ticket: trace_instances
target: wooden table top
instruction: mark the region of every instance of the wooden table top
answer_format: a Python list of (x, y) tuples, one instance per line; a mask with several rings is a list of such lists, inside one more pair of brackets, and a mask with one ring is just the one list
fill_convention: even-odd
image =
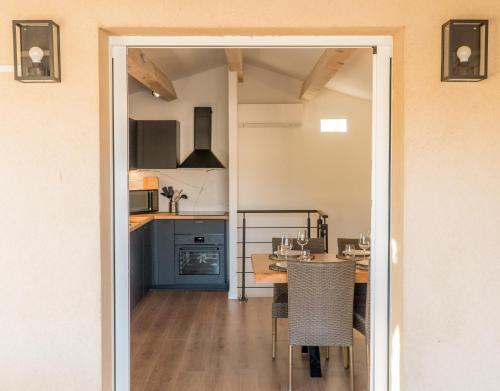
[[(252, 254), (252, 265), (256, 283), (288, 283), (288, 276), (286, 272), (277, 272), (269, 269), (269, 265), (276, 262), (269, 259), (269, 254)], [(330, 254), (314, 254), (315, 257), (314, 262), (322, 261), (327, 262), (342, 262), (343, 260), (336, 258), (336, 255)], [(361, 270), (357, 268), (355, 275), (355, 283), (368, 283), (368, 270)]]

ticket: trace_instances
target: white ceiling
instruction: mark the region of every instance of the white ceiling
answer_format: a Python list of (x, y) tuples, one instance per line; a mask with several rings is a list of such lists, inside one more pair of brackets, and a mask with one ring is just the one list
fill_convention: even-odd
[(322, 48), (281, 48), (275, 49), (258, 48), (254, 49), (244, 49), (243, 54), (244, 62), (256, 66), (291, 77), (302, 80), (305, 80), (324, 51)]
[(364, 99), (371, 100), (372, 90), (372, 60), (373, 52), (371, 47), (366, 49), (357, 49), (332, 79), (326, 84), (326, 88), (343, 93)]
[[(218, 48), (143, 48), (144, 53), (173, 81), (220, 66), (226, 65), (225, 50)], [(252, 48), (243, 50), (244, 63), (250, 64), (300, 80), (305, 80), (323, 52), (325, 48)], [(327, 83), (326, 88), (364, 99), (371, 99), (371, 76), (372, 70), (371, 66), (372, 52), (371, 48), (357, 49), (335, 76)], [(130, 91), (134, 92), (142, 88), (138, 82), (130, 81)]]

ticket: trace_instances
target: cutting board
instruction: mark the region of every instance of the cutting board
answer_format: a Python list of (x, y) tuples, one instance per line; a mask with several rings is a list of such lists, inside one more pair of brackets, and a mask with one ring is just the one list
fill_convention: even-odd
[(143, 176), (142, 181), (138, 180), (129, 181), (129, 190), (158, 190), (159, 188), (159, 181), (158, 177), (154, 176), (149, 176), (151, 177), (144, 177)]

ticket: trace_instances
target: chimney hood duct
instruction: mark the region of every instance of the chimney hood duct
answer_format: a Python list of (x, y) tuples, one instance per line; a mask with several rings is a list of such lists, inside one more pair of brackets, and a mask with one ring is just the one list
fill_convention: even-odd
[(212, 111), (211, 107), (194, 107), (194, 150), (182, 163), (178, 168), (225, 168), (211, 150), (212, 122)]

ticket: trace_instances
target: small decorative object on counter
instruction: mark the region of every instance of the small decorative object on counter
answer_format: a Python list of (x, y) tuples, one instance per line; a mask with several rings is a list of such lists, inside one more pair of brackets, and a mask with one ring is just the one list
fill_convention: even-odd
[(174, 192), (173, 187), (169, 186), (170, 187), (164, 187), (163, 186), (161, 195), (162, 195), (169, 199), (170, 200), (172, 199)]
[(175, 202), (171, 200), (169, 203), (169, 212), (172, 213), (177, 213), (179, 211), (178, 206), (178, 202)]
[(179, 211), (179, 201), (182, 199), (188, 199), (188, 196), (185, 194), (183, 194), (183, 190), (174, 190), (173, 187), (169, 186), (170, 187), (163, 187), (162, 190), (162, 195), (169, 199), (169, 212), (172, 213), (178, 213)]
[(14, 49), (14, 71), (15, 79), (24, 82), (61, 82), (60, 46), (60, 39), (59, 26), (51, 20), (13, 20), (13, 27)]

